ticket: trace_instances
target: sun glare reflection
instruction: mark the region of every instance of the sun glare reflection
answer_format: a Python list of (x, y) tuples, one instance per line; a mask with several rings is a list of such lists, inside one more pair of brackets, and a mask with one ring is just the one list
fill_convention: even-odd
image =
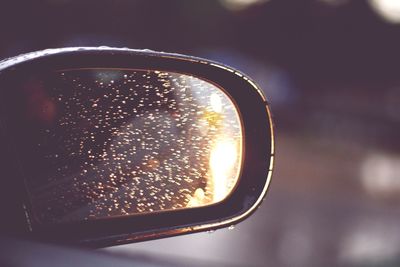
[(213, 190), (213, 201), (218, 202), (224, 199), (228, 195), (232, 188), (235, 181), (233, 180), (237, 175), (234, 174), (237, 164), (238, 166), (238, 144), (234, 140), (228, 139), (220, 139), (216, 141), (210, 156), (210, 165), (211, 175)]

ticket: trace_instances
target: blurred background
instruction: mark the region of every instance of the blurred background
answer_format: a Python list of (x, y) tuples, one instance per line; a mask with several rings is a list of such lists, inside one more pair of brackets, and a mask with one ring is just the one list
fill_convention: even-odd
[(107, 46), (154, 49), (160, 51), (184, 53), (216, 60), (241, 70), (255, 79), (263, 89), (272, 106), (276, 129), (276, 165), (271, 187), (264, 203), (254, 215), (234, 228), (108, 248), (106, 252), (145, 258), (156, 261), (169, 262), (174, 266), (400, 266), (400, 4), (398, 0), (236, 0), (171, 1), (103, 0), (72, 1), (68, 0), (47, 0), (43, 1), (3, 1), (0, 12), (0, 57), (3, 58), (41, 49), (70, 46)]

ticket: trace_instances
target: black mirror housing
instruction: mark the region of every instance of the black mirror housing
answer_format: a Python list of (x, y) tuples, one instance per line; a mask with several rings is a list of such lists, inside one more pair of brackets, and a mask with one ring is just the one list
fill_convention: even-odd
[[(204, 59), (182, 55), (156, 52), (148, 50), (136, 50), (99, 47), (101, 48), (75, 48), (53, 49), (32, 53), (5, 60), (0, 62), (0, 153), (0, 167), (2, 183), (0, 198), (3, 215), (0, 223), (2, 232), (56, 243), (77, 244), (93, 247), (101, 247), (208, 230), (212, 230), (236, 224), (246, 218), (255, 211), (264, 198), (271, 179), (274, 159), (274, 144), (273, 125), (269, 105), (260, 88), (246, 75), (225, 65)], [(14, 113), (9, 111), (10, 103), (18, 109), (23, 109), (27, 102), (11, 100), (9, 92), (16, 89), (21, 80), (42, 76), (50, 72), (76, 69), (110, 69), (177, 73), (200, 79), (220, 88), (234, 104), (240, 119), (242, 135), (241, 166), (237, 182), (228, 196), (221, 201), (203, 206), (105, 218), (98, 218), (94, 220), (77, 220), (43, 223), (35, 214), (35, 207), (29, 187), (32, 173), (23, 163), (21, 149), (16, 149), (16, 135), (13, 131)], [(25, 131), (25, 135), (31, 134)]]

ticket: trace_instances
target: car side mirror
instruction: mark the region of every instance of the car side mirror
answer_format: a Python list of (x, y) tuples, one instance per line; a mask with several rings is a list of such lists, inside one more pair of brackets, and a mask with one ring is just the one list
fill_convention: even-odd
[(31, 53), (0, 62), (0, 103), (1, 171), (2, 187), (0, 200), (5, 216), (1, 223), (3, 231), (46, 241), (100, 247), (220, 228), (238, 223), (252, 213), (260, 204), (265, 195), (271, 178), (274, 155), (273, 127), (268, 103), (260, 89), (249, 77), (227, 66), (200, 58), (142, 50), (106, 48), (64, 48)]

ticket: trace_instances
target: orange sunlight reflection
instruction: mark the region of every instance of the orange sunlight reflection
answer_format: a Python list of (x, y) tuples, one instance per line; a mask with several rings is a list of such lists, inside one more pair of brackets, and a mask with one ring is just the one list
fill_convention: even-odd
[(228, 195), (236, 181), (235, 180), (237, 176), (234, 172), (236, 168), (237, 170), (239, 152), (238, 154), (238, 143), (231, 139), (220, 139), (216, 141), (210, 156), (210, 166), (212, 183), (213, 191), (213, 202), (218, 202), (224, 199)]

